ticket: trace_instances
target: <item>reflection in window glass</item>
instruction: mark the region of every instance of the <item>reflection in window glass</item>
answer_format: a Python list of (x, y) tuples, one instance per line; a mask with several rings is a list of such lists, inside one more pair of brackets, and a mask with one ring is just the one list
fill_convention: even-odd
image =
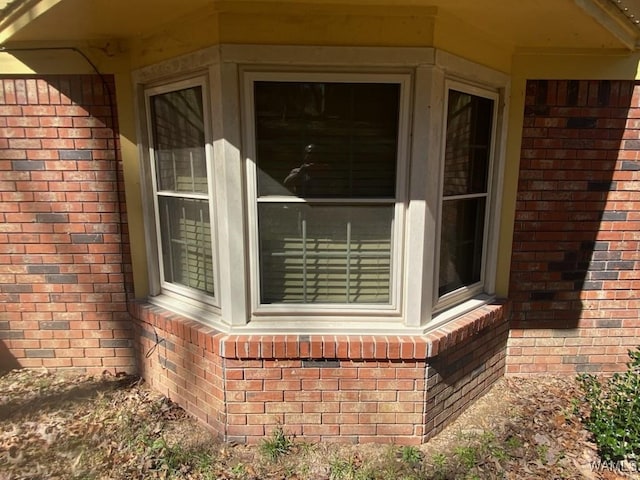
[(306, 198), (393, 198), (395, 194), (399, 98), (399, 84), (255, 82), (255, 96), (258, 184), (258, 195), (293, 195)]
[(149, 96), (149, 108), (150, 128), (155, 176), (154, 188), (157, 198), (157, 217), (160, 239), (160, 260), (163, 288), (197, 298), (202, 298), (195, 291), (214, 296), (214, 277), (213, 252), (210, 216), (210, 201), (208, 189), (203, 89), (200, 85)]
[[(395, 201), (400, 98), (400, 84), (391, 83), (283, 82), (257, 81), (254, 85), (255, 115), (260, 287), (260, 299), (262, 304), (285, 303), (310, 304), (391, 304), (391, 295), (393, 226)], [(270, 196), (291, 197), (292, 202), (268, 200)]]
[(492, 122), (493, 100), (451, 90), (449, 96), (445, 153), (444, 196), (448, 196), (478, 193), (483, 193), (487, 191), (487, 171), (489, 162)]
[(158, 190), (163, 191), (190, 192), (207, 192), (207, 183), (204, 126), (204, 116), (201, 86), (162, 94), (151, 97), (151, 111)]
[(483, 242), (485, 207), (485, 198), (476, 198), (475, 199), (457, 200), (449, 201), (444, 203), (442, 213), (442, 239), (440, 253), (440, 271), (439, 294), (443, 295), (466, 285), (471, 285), (480, 281)]
[(185, 286), (208, 293), (213, 295), (213, 263), (211, 247), (211, 228), (207, 201), (167, 197), (160, 199), (159, 203), (163, 262), (165, 281)]
[(441, 296), (463, 287), (472, 285), (481, 281), (485, 223), (485, 213), (488, 194), (488, 174), (490, 162), (494, 100), (450, 89), (448, 99), (444, 175), (440, 249), (439, 294)]

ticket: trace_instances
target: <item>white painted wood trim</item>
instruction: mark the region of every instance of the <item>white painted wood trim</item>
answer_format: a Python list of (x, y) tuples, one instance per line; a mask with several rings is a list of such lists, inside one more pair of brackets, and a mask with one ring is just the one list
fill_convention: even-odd
[(224, 322), (233, 327), (245, 325), (249, 321), (248, 286), (249, 267), (247, 258), (248, 242), (247, 232), (246, 197), (244, 158), (241, 151), (242, 138), (241, 113), (242, 104), (240, 98), (239, 84), (240, 80), (237, 66), (232, 64), (224, 64), (213, 74), (214, 108), (214, 160), (218, 192), (217, 203), (219, 223), (219, 260), (222, 315)]
[[(155, 235), (154, 249), (155, 259), (154, 274), (158, 275), (156, 281), (161, 291), (171, 292), (207, 306), (219, 307), (217, 296), (219, 279), (217, 264), (217, 249), (215, 200), (215, 187), (213, 183), (213, 167), (211, 141), (211, 129), (210, 96), (207, 77), (203, 75), (197, 75), (190, 78), (151, 87), (143, 90), (145, 110), (147, 147), (143, 162), (147, 164), (149, 171), (149, 185), (152, 199), (154, 226), (148, 221), (147, 230), (153, 231)], [(204, 117), (205, 143), (204, 147), (207, 166), (207, 174), (208, 192), (204, 194), (176, 194), (166, 195), (159, 190), (156, 182), (155, 159), (151, 129), (152, 122), (150, 101), (151, 97), (191, 87), (201, 87)], [(211, 243), (214, 269), (213, 273), (214, 291), (213, 295), (208, 295), (190, 288), (164, 281), (164, 272), (161, 252), (162, 246), (160, 219), (161, 214), (158, 199), (167, 196), (178, 198), (195, 198), (207, 201), (209, 213), (209, 221), (211, 228)]]
[(146, 249), (147, 269), (149, 280), (149, 294), (153, 296), (161, 294), (159, 265), (158, 263), (159, 253), (157, 249), (157, 240), (158, 236), (155, 227), (155, 223), (154, 199), (152, 184), (152, 176), (149, 158), (149, 147), (150, 143), (147, 126), (148, 122), (146, 110), (146, 99), (144, 93), (144, 85), (134, 84), (134, 113), (136, 120), (136, 137), (138, 141), (138, 149), (141, 195), (141, 201), (143, 210), (144, 232)]
[(309, 46), (255, 45), (240, 45), (222, 44), (220, 48), (220, 61), (255, 66), (265, 65), (294, 66), (312, 66), (316, 67), (339, 66), (347, 67), (351, 70), (369, 66), (384, 67), (414, 67), (424, 65), (433, 65), (435, 61), (435, 49), (428, 47), (359, 47)]
[(209, 67), (220, 63), (220, 53), (219, 46), (214, 46), (203, 49), (155, 64), (139, 68), (132, 72), (132, 77), (135, 84), (147, 84), (165, 82), (170, 82), (186, 74), (200, 70), (205, 70)]
[(577, 5), (617, 39), (629, 50), (635, 50), (638, 46), (639, 30), (632, 25), (630, 20), (625, 17), (609, 0), (574, 0)]
[[(243, 146), (245, 154), (247, 187), (247, 227), (249, 234), (250, 293), (252, 316), (252, 321), (267, 318), (299, 316), (311, 316), (315, 321), (325, 323), (318, 317), (342, 315), (347, 318), (366, 316), (371, 319), (378, 317), (400, 316), (404, 265), (404, 248), (406, 188), (409, 150), (411, 98), (411, 75), (404, 73), (322, 72), (297, 71), (293, 68), (281, 72), (267, 71), (255, 71), (252, 67), (241, 68), (242, 84), (242, 99), (244, 120), (244, 139)], [(256, 190), (257, 177), (254, 159), (256, 152), (255, 144), (253, 82), (264, 81), (309, 81), (391, 83), (400, 85), (400, 111), (398, 133), (396, 198), (392, 200), (385, 199), (384, 203), (395, 203), (392, 235), (391, 288), (391, 304), (272, 304), (266, 305), (260, 303), (260, 284), (257, 205), (259, 201)]]
[[(495, 214), (501, 194), (501, 190), (496, 193), (496, 188), (502, 186), (501, 181), (499, 186), (495, 185), (498, 175), (498, 168), (504, 164), (505, 145), (502, 133), (508, 127), (504, 121), (504, 111), (505, 100), (502, 96), (504, 89), (493, 86), (485, 88), (475, 85), (447, 79), (444, 86), (444, 106), (442, 116), (442, 134), (444, 139), (446, 134), (447, 99), (449, 90), (454, 90), (485, 98), (491, 99), (494, 103), (492, 119), (492, 133), (490, 146), (487, 185), (487, 193), (477, 196), (486, 198), (483, 238), (483, 246), (480, 279), (477, 283), (460, 288), (439, 298), (439, 283), (441, 236), (442, 222), (438, 222), (436, 237), (436, 264), (434, 269), (433, 286), (433, 293), (435, 301), (434, 310), (440, 312), (466, 299), (481, 293), (494, 294), (495, 283), (499, 226), (499, 217)], [(441, 145), (440, 162), (441, 168), (439, 186), (440, 192), (438, 202), (438, 219), (442, 218), (443, 197), (442, 192), (443, 185), (445, 144), (444, 140)], [(472, 198), (476, 195), (462, 195), (461, 198)]]
[(436, 87), (443, 82), (442, 72), (431, 66), (416, 68), (414, 84), (413, 119), (409, 187), (407, 203), (408, 207), (406, 234), (406, 274), (404, 279), (405, 289), (405, 323), (407, 327), (420, 327), (430, 321), (433, 298), (430, 286), (432, 282), (432, 274), (435, 263), (435, 252), (430, 240), (437, 227), (434, 205), (438, 198), (439, 158), (441, 135), (442, 89)]
[(437, 50), (435, 57), (435, 65), (442, 70), (448, 79), (458, 80), (466, 84), (471, 84), (476, 83), (480, 86), (485, 86), (488, 88), (497, 88), (502, 87), (508, 84), (510, 80), (509, 74), (507, 74), (462, 58), (442, 50)]
[[(220, 309), (216, 312), (170, 294), (156, 296), (151, 301), (227, 332), (242, 333), (329, 333), (422, 334), (491, 300), (495, 282), (500, 213), (507, 128), (506, 121), (510, 79), (508, 75), (433, 48), (276, 46), (254, 45), (218, 45), (136, 70), (133, 75), (138, 125), (140, 159), (148, 155), (148, 141), (144, 119), (144, 88), (205, 74), (209, 87), (214, 180), (215, 232), (218, 273), (216, 287)], [(242, 78), (246, 71), (277, 76), (284, 72), (309, 73), (335, 79), (342, 75), (346, 80), (369, 74), (373, 80), (387, 74), (406, 77), (402, 102), (406, 113), (403, 126), (405, 170), (399, 173), (399, 182), (408, 182), (398, 190), (397, 219), (401, 219), (398, 257), (393, 260), (398, 269), (395, 274), (400, 275), (394, 305), (349, 308), (339, 305), (318, 309), (316, 305), (286, 307), (258, 306), (256, 261), (246, 254), (256, 251), (249, 230), (256, 222), (249, 190), (252, 174), (247, 168), (251, 150), (252, 114), (247, 109), (248, 88)], [(444, 115), (445, 79), (460, 81), (472, 88), (500, 92), (500, 101), (493, 182), (489, 204), (491, 215), (485, 277), (486, 295), (471, 287), (444, 309), (433, 309), (437, 293), (437, 260), (434, 242), (438, 236), (442, 162), (441, 156)], [(159, 294), (159, 273), (152, 268), (158, 263), (155, 228), (146, 228), (145, 233), (147, 241), (152, 294)], [(143, 159), (140, 166), (143, 183), (143, 205), (146, 219), (154, 209), (149, 203), (150, 193), (144, 183), (152, 179)]]

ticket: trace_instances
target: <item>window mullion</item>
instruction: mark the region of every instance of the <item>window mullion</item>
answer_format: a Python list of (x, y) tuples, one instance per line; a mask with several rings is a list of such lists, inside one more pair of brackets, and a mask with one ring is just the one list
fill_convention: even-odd
[[(177, 182), (178, 175), (177, 171), (177, 168), (176, 155), (174, 151), (171, 152), (172, 164), (173, 175), (174, 181), (174, 186)], [(158, 189), (160, 189), (159, 187), (158, 185)]]
[(194, 164), (193, 153), (192, 151), (189, 152), (190, 170), (191, 182), (192, 190), (196, 192), (195, 179)]
[(314, 205), (319, 205), (323, 204), (328, 205), (334, 204), (345, 205), (365, 205), (386, 204), (391, 205), (396, 203), (396, 198), (330, 198), (305, 198), (289, 196), (263, 196), (256, 199), (257, 203), (298, 203)]
[(210, 200), (210, 196), (205, 194), (195, 194), (182, 192), (168, 191), (157, 191), (156, 194), (159, 197), (175, 198), (184, 199), (199, 200), (203, 200), (208, 202)]

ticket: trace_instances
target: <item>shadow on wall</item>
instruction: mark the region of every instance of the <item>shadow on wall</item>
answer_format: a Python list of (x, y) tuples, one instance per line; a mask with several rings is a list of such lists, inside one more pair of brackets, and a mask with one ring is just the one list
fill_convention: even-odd
[(504, 375), (505, 368), (506, 348), (509, 330), (506, 322), (485, 329), (479, 334), (475, 335), (448, 351), (443, 352), (429, 362), (427, 378), (427, 400), (425, 409), (428, 425), (427, 430), (429, 438), (439, 432), (457, 417), (474, 401), (487, 392), (496, 381)]
[(3, 340), (0, 340), (0, 375), (1, 375), (11, 370), (21, 368), (21, 366), (9, 350)]
[[(127, 310), (127, 296), (131, 290), (131, 267), (121, 164), (113, 76), (86, 75), (1, 75), (0, 80), (0, 123), (5, 124), (0, 141), (0, 157), (5, 161), (7, 180), (0, 188), (6, 213), (3, 217), (6, 234), (0, 241), (0, 250), (10, 260), (0, 265), (0, 274), (11, 280), (0, 284), (0, 300), (5, 302), (5, 311), (10, 313), (10, 336), (5, 336), (5, 346), (25, 367), (82, 368), (98, 371), (135, 371), (131, 322)], [(65, 59), (62, 53), (83, 59), (77, 53), (48, 51), (50, 58)], [(28, 58), (30, 52), (18, 52), (22, 55)]]
[(636, 152), (640, 147), (640, 125), (632, 101), (635, 81), (621, 81), (536, 80), (527, 82), (526, 101), (516, 211), (509, 297), (513, 300), (513, 328), (551, 328), (560, 329), (602, 327), (620, 327), (620, 320), (613, 321), (610, 308), (624, 308), (622, 302), (616, 307), (605, 300), (624, 299), (629, 288), (628, 277), (635, 268), (633, 258), (637, 242), (628, 242), (635, 233), (628, 221), (632, 219), (633, 188), (628, 181), (640, 167), (640, 163), (635, 161)]

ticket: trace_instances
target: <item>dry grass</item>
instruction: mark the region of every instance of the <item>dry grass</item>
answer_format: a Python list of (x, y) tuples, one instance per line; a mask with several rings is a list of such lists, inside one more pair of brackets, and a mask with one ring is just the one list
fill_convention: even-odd
[(253, 447), (222, 444), (174, 404), (133, 377), (94, 377), (21, 370), (0, 377), (0, 479), (204, 479), (255, 480), (260, 479), (319, 480), (527, 479), (628, 478), (614, 472), (592, 469), (598, 456), (576, 413), (581, 407), (579, 390), (573, 380), (553, 378), (525, 379), (504, 379), (440, 435), (421, 447), (403, 447), (383, 445), (363, 445), (309, 444), (288, 436), (285, 430), (265, 438), (261, 445)]

